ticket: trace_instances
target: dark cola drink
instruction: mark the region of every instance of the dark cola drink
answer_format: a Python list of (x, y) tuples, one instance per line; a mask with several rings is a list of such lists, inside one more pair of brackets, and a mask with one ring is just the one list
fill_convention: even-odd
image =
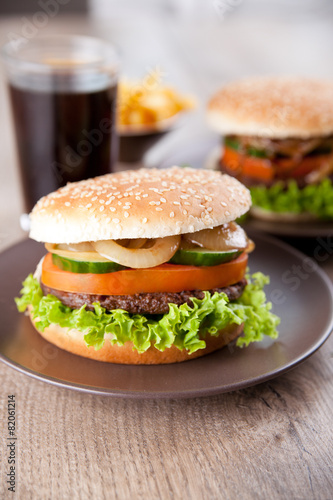
[(26, 207), (29, 212), (40, 197), (68, 183), (104, 174), (110, 172), (116, 155), (114, 133), (114, 112), (117, 88), (113, 86), (103, 90), (79, 93), (73, 92), (44, 92), (10, 86), (10, 94), (13, 112), (18, 148), (19, 161)]
[[(111, 171), (117, 156), (117, 143), (115, 131), (115, 115), (117, 82), (115, 65), (105, 61), (100, 51), (94, 57), (89, 42), (100, 43), (96, 40), (83, 37), (70, 37), (84, 43), (79, 54), (73, 55), (63, 50), (60, 55), (50, 57), (50, 48), (40, 63), (27, 65), (24, 71), (15, 71), (15, 67), (9, 71), (9, 90), (12, 108), (17, 142), (18, 156), (26, 209), (29, 213), (39, 198), (68, 183), (105, 174)], [(33, 58), (30, 51), (25, 59)]]

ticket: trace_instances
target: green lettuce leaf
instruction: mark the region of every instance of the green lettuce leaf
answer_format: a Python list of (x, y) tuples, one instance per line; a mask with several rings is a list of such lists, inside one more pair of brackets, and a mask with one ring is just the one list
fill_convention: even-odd
[(333, 186), (332, 182), (329, 178), (325, 178), (320, 183), (316, 184), (308, 185), (303, 188), (299, 188), (296, 181), (292, 180), (288, 184), (286, 189), (282, 183), (276, 183), (268, 188), (264, 186), (255, 186), (250, 188), (253, 204), (264, 209), (275, 212), (286, 212), (299, 214), (306, 212), (314, 215), (322, 219), (333, 219)]
[[(140, 352), (145, 352), (152, 344), (161, 351), (174, 345), (181, 350), (186, 349), (190, 353), (206, 347), (205, 339), (206, 334), (217, 336), (219, 330), (232, 323), (237, 324), (244, 323), (244, 334), (236, 340), (238, 346), (246, 346), (251, 342), (263, 340), (264, 336), (278, 338), (277, 326), (281, 320), (271, 312), (271, 304), (267, 302), (263, 288), (265, 284), (269, 282), (269, 278), (260, 273), (256, 273), (250, 278), (241, 298), (233, 302), (229, 302), (227, 296), (223, 293), (213, 293), (205, 292), (202, 300), (192, 298), (193, 305), (182, 304), (182, 305), (169, 304), (169, 312), (158, 317), (150, 315), (130, 314), (124, 310), (118, 309), (108, 312), (96, 302), (93, 311), (88, 311), (84, 305), (79, 309), (72, 309), (62, 304), (60, 300), (52, 295), (43, 296), (39, 283), (31, 274), (24, 281), (20, 298), (15, 299), (19, 311), (24, 312), (28, 306), (32, 306), (32, 317), (37, 320), (36, 324), (39, 329), (43, 330), (52, 323), (58, 324), (62, 327), (77, 329), (85, 334), (84, 338), (87, 346), (93, 346), (96, 350), (101, 348), (105, 341), (105, 334), (112, 334), (110, 340), (112, 344), (122, 345), (127, 341), (132, 341), (134, 349)], [(199, 328), (201, 332), (199, 337)]]

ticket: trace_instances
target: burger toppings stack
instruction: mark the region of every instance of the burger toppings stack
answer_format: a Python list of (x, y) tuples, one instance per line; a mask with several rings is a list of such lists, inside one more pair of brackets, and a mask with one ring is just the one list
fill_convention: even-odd
[(47, 253), (35, 272), (25, 280), (21, 298), (16, 299), (19, 310), (28, 312), (36, 328), (44, 338), (61, 348), (86, 357), (115, 363), (154, 364), (182, 361), (214, 351), (235, 340), (239, 347), (261, 339), (266, 335), (276, 338), (278, 319), (271, 311), (262, 289), (268, 279), (258, 272), (251, 278), (245, 276), (249, 253), (255, 246), (235, 220), (249, 210), (250, 192), (233, 177), (216, 172), (174, 167), (166, 170), (146, 169), (118, 173), (70, 184), (41, 199), (31, 213), (31, 238), (45, 243)]

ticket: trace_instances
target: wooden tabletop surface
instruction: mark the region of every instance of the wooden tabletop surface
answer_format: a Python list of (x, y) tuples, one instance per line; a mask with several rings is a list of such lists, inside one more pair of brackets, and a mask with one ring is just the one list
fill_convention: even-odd
[[(0, 449), (0, 498), (37, 499), (283, 499), (331, 499), (333, 495), (332, 378), (333, 336), (317, 352), (293, 371), (261, 385), (219, 396), (182, 400), (127, 400), (96, 396), (55, 387), (28, 377), (1, 363), (0, 368), (1, 391), (0, 402), (1, 442)], [(223, 81), (247, 74), (293, 72), (333, 77), (330, 49), (333, 41), (330, 19), (325, 13), (314, 17), (294, 13), (287, 23), (283, 17), (263, 19), (250, 13), (200, 20), (195, 16), (172, 18), (165, 15), (146, 16), (139, 10), (134, 18), (118, 10), (107, 19), (53, 18), (43, 30), (47, 32), (87, 33), (110, 39), (119, 46), (126, 72), (141, 75), (151, 66), (164, 66), (170, 80), (196, 93), (203, 101)], [(4, 249), (25, 236), (17, 224), (22, 205), (16, 162), (14, 140), (4, 80), (1, 74), (0, 103), (1, 146), (0, 151), (0, 248)], [(16, 402), (18, 470), (16, 494), (7, 491), (6, 476), (8, 472), (7, 423), (7, 396), (14, 394)], [(197, 140), (206, 133), (199, 110), (191, 124), (159, 146), (162, 151), (182, 142), (184, 134)], [(18, 18), (0, 20), (0, 42), (5, 42), (13, 32), (19, 33), (25, 21)], [(329, 256), (321, 265), (333, 281), (333, 257)], [(298, 241), (298, 245), (311, 255), (313, 242)]]

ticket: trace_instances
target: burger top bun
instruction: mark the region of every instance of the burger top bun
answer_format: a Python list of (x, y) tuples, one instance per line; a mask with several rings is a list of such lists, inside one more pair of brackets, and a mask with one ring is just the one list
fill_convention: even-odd
[(235, 179), (219, 172), (187, 168), (173, 167), (168, 169), (141, 169), (110, 174), (70, 184), (42, 198), (36, 205), (30, 215), (31, 221), (30, 237), (38, 241), (53, 243), (74, 243), (112, 239), (133, 238), (155, 238), (198, 231), (205, 228), (214, 227), (234, 220), (248, 211), (251, 204), (250, 192)]
[(228, 84), (215, 95), (208, 104), (207, 119), (212, 128), (223, 134), (228, 134), (262, 136), (279, 139), (290, 137), (301, 138), (308, 138), (314, 136), (328, 135), (333, 133), (333, 81), (329, 81), (298, 77), (258, 77), (245, 79)]

